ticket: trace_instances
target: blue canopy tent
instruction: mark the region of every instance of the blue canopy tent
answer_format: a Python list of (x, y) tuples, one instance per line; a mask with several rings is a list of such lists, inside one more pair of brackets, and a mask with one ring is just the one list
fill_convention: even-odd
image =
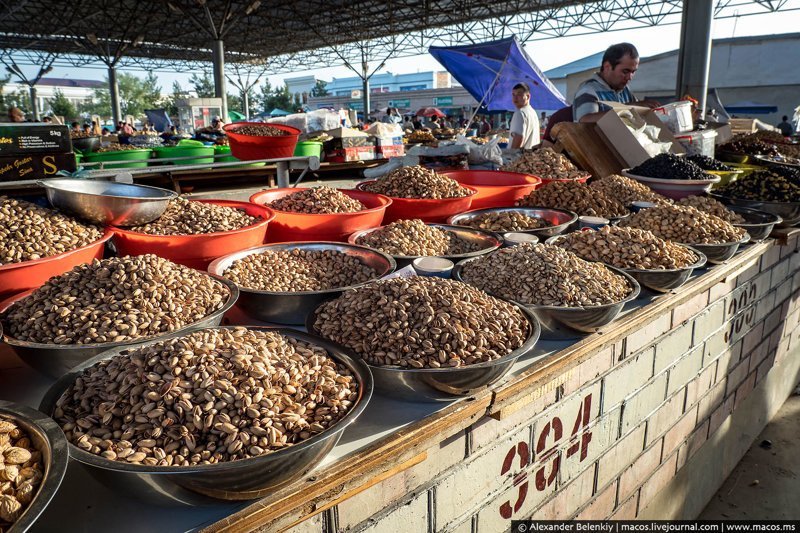
[(430, 47), (429, 51), (460, 84), (488, 111), (512, 111), (516, 109), (512, 102), (512, 87), (520, 82), (526, 82), (531, 90), (530, 105), (537, 110), (557, 110), (567, 105), (566, 99), (550, 81), (527, 54), (515, 35), (509, 38), (479, 44), (450, 47)]
[(724, 106), (726, 112), (733, 114), (745, 114), (749, 115), (754, 114), (769, 114), (778, 112), (778, 107), (770, 104), (766, 104), (748, 101), (743, 101)]
[(281, 116), (285, 116), (290, 114), (290, 112), (283, 110), (279, 108), (275, 108), (269, 112), (269, 116), (274, 117)]

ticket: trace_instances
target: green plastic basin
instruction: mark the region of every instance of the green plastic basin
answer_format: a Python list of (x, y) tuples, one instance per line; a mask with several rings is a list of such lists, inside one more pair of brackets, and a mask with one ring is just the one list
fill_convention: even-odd
[[(223, 155), (220, 157), (216, 157), (215, 160), (217, 162), (231, 162), (240, 161), (236, 157), (232, 156), (230, 146), (218, 145), (213, 146), (215, 156)], [(255, 163), (245, 164), (238, 166), (227, 168), (250, 168), (261, 167), (265, 166), (265, 163)]]
[[(148, 166), (147, 160), (151, 158), (152, 152), (150, 149), (134, 149), (132, 150), (126, 150), (103, 152), (92, 152), (83, 155), (83, 160), (88, 163), (97, 163), (102, 162), (106, 163), (103, 168), (108, 169), (133, 168), (140, 168)], [(114, 164), (107, 164), (112, 161)]]
[(322, 152), (322, 142), (316, 141), (303, 141), (297, 143), (294, 153), (294, 157), (304, 157), (315, 156), (320, 157)]
[(182, 157), (191, 157), (192, 159), (179, 160), (166, 162), (166, 164), (178, 165), (201, 164), (210, 164), (214, 162), (214, 155), (215, 151), (213, 147), (199, 146), (176, 146), (174, 147), (157, 147), (153, 150), (157, 159), (166, 159)]

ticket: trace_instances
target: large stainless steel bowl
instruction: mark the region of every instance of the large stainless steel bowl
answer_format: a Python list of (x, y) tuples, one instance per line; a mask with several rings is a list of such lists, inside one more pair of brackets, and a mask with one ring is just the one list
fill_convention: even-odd
[[(303, 325), (307, 315), (323, 302), (335, 298), (348, 289), (363, 285), (371, 281), (345, 287), (316, 291), (279, 292), (249, 289), (245, 287), (239, 287), (240, 294), (236, 305), (248, 315), (264, 322), (292, 325)], [(363, 246), (334, 242), (302, 242), (298, 243), (280, 243), (261, 246), (240, 251), (216, 259), (209, 265), (208, 270), (211, 274), (221, 277), (228, 268), (236, 261), (251, 255), (272, 251), (299, 249), (304, 250), (328, 250), (337, 251), (357, 258), (363, 263), (377, 270), (376, 280), (390, 273), (396, 268), (395, 260), (390, 256), (379, 251)]]
[[(519, 358), (526, 355), (532, 351), (541, 334), (541, 326), (532, 312), (516, 302), (508, 301), (519, 309), (529, 322), (529, 336), (521, 347), (506, 355), (493, 361), (454, 368), (430, 368), (412, 369), (393, 366), (380, 366), (367, 363), (374, 377), (376, 390), (379, 394), (401, 401), (422, 402), (450, 401), (473, 394), (478, 390), (491, 385), (502, 378)], [(308, 331), (318, 334), (315, 324), (317, 312), (312, 312), (305, 323)]]
[(143, 224), (153, 221), (163, 214), (170, 200), (179, 196), (175, 192), (150, 186), (81, 179), (50, 179), (37, 182), (45, 189), (49, 201), (53, 207), (73, 214), (82, 219), (101, 225), (130, 226)]
[[(473, 257), (484, 255), (496, 250), (503, 245), (503, 239), (498, 235), (492, 232), (454, 225), (431, 223), (426, 224), (453, 234), (458, 238), (471, 243), (479, 245), (479, 250), (463, 254), (449, 254), (436, 256), (451, 260), (455, 263), (463, 259)], [(422, 256), (391, 255), (397, 264), (397, 268), (402, 268), (413, 263), (413, 261)], [(383, 226), (364, 230), (353, 233), (348, 239), (350, 243), (357, 244), (358, 239), (368, 234), (383, 228)]]
[(34, 498), (17, 521), (7, 531), (11, 533), (23, 533), (31, 527), (48, 505), (57, 491), (65, 475), (69, 458), (66, 439), (60, 427), (51, 419), (40, 412), (28, 407), (5, 401), (0, 401), (0, 420), (8, 420), (12, 421), (22, 428), (28, 434), (32, 444), (41, 454), (44, 468), (42, 481), (37, 490)]
[(752, 242), (759, 242), (769, 237), (774, 227), (782, 222), (782, 218), (775, 214), (735, 205), (727, 205), (727, 209), (742, 216), (746, 221), (743, 223), (733, 223), (735, 227), (745, 228), (749, 235)]
[[(662, 293), (666, 293), (683, 285), (697, 268), (702, 268), (707, 263), (707, 259), (705, 255), (699, 251), (687, 245), (679, 245), (691, 250), (698, 258), (696, 262), (683, 268), (671, 269), (638, 269), (620, 268), (620, 270), (628, 274), (632, 277), (641, 285), (655, 292)], [(559, 241), (565, 236), (556, 236), (546, 241), (546, 244), (550, 244), (558, 246)], [(614, 266), (604, 263), (609, 268)]]
[(572, 225), (577, 222), (578, 216), (575, 212), (560, 209), (541, 207), (503, 207), (499, 208), (489, 208), (470, 211), (453, 216), (448, 219), (448, 224), (459, 225), (463, 225), (468, 220), (487, 213), (518, 212), (524, 215), (545, 220), (552, 225), (544, 228), (514, 231), (518, 233), (526, 233), (537, 235), (540, 239), (544, 239), (561, 234), (569, 230)]
[(779, 202), (761, 201), (742, 199), (729, 197), (712, 191), (709, 195), (724, 203), (730, 205), (743, 207), (765, 212), (781, 217), (783, 221), (776, 224), (777, 227), (789, 227), (797, 225), (800, 221), (800, 202)]
[(689, 246), (705, 255), (709, 264), (721, 264), (733, 257), (740, 247), (750, 241), (750, 235), (746, 234), (740, 241), (727, 243), (713, 244), (679, 243), (688, 246)]
[[(214, 276), (230, 290), (229, 297), (222, 308), (197, 321), (172, 332), (153, 337), (138, 339), (129, 341), (79, 345), (64, 345), (37, 343), (19, 340), (11, 337), (6, 333), (4, 340), (24, 362), (41, 373), (58, 379), (67, 373), (70, 369), (99, 354), (111, 349), (160, 340), (176, 333), (184, 332), (192, 328), (215, 326), (220, 324), (224, 315), (235, 303), (239, 295), (239, 289), (235, 284), (226, 279)], [(32, 291), (28, 291), (9, 301), (9, 306), (4, 309), (0, 309), (0, 320), (5, 320), (5, 313), (10, 305), (28, 296)]]
[[(332, 427), (299, 443), (263, 456), (216, 464), (192, 466), (152, 467), (108, 460), (85, 451), (70, 443), (69, 456), (88, 468), (91, 474), (110, 487), (145, 501), (164, 505), (175, 503), (198, 505), (209, 503), (211, 498), (226, 500), (243, 500), (259, 498), (275, 491), (308, 473), (334, 448), (345, 428), (359, 417), (370, 400), (374, 387), (372, 376), (367, 365), (333, 344), (313, 335), (287, 328), (248, 327), (252, 329), (271, 331), (320, 346), (328, 351), (331, 357), (348, 368), (359, 382), (359, 396), (348, 413)], [(40, 405), (40, 411), (52, 415), (59, 398), (83, 371), (100, 361), (125, 353), (130, 347), (120, 347), (106, 352), (77, 366), (55, 383), (47, 392)], [(167, 338), (180, 335), (176, 333)]]
[[(625, 278), (632, 290), (627, 297), (618, 302), (596, 306), (578, 307), (550, 306), (521, 303), (534, 314), (541, 324), (542, 328), (542, 339), (551, 340), (575, 339), (598, 330), (612, 322), (619, 314), (627, 303), (637, 298), (641, 290), (639, 283), (629, 274), (620, 269), (605, 265), (608, 269)], [(476, 259), (470, 259), (459, 262), (455, 267), (452, 276), (456, 280), (466, 282), (461, 274), (465, 266)]]

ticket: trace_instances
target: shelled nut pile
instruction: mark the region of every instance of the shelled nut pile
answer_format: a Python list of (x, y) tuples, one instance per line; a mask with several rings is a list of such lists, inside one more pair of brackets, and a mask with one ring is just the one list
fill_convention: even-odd
[(264, 124), (265, 125), (246, 125), (237, 127), (231, 131), (236, 134), (248, 136), (265, 137), (283, 136), (290, 135), (291, 133), (282, 129)]
[(570, 233), (558, 239), (555, 245), (569, 251), (588, 261), (599, 261), (622, 269), (658, 270), (683, 268), (695, 263), (699, 259), (690, 249), (672, 242), (660, 239), (647, 230), (614, 226), (605, 226), (596, 231), (583, 231)]
[(153, 235), (185, 235), (204, 234), (236, 230), (255, 224), (261, 219), (246, 214), (243, 210), (213, 204), (187, 200), (183, 198), (177, 198), (170, 201), (163, 215), (154, 221), (147, 224), (128, 228), (132, 231)]
[(473, 191), (461, 186), (457, 181), (420, 166), (409, 166), (400, 168), (373, 182), (368, 182), (363, 185), (363, 189), (371, 192), (399, 198), (430, 199), (440, 199), (464, 197), (472, 195)]
[(607, 195), (580, 182), (569, 182), (564, 181), (549, 183), (517, 201), (518, 206), (539, 206), (571, 210), (580, 215), (607, 217), (617, 217), (624, 216), (629, 213), (626, 207), (614, 198)]
[(511, 163), (502, 167), (501, 170), (505, 171), (516, 172), (534, 175), (544, 179), (579, 179), (587, 177), (588, 173), (579, 169), (564, 155), (556, 152), (548, 147), (544, 147), (531, 152), (525, 152), (517, 159)]
[(300, 442), (331, 427), (349, 411), (358, 396), (358, 383), (350, 371), (333, 360), (323, 348), (273, 332), (239, 328), (209, 329), (132, 350), (96, 364), (83, 372), (59, 399), (53, 415), (70, 442), (84, 450), (110, 460), (150, 466), (185, 466), (220, 463), (264, 455)]
[(690, 244), (718, 244), (736, 242), (740, 241), (747, 233), (745, 229), (735, 227), (720, 218), (703, 212), (691, 206), (660, 206), (640, 211), (619, 224), (623, 226), (642, 229), (650, 231), (658, 237), (674, 242)]
[(332, 340), (353, 350), (369, 363), (382, 366), (389, 365), (412, 369), (419, 368), (459, 367), (494, 360), (506, 355), (523, 345), (529, 334), (528, 320), (516, 307), (460, 282), (436, 278), (413, 277), (384, 280), (346, 292), (338, 298), (325, 303), (317, 311), (313, 328), (323, 337)]
[(685, 206), (690, 206), (706, 213), (720, 218), (732, 224), (740, 224), (745, 222), (745, 219), (737, 213), (726, 208), (726, 206), (713, 198), (700, 196), (688, 196), (678, 201), (676, 205)]
[(271, 251), (250, 255), (234, 262), (223, 274), (226, 278), (247, 289), (281, 292), (316, 291), (345, 287), (365, 282), (378, 277), (378, 271), (364, 264), (356, 257), (334, 250), (316, 250), (292, 249)]
[(459, 255), (476, 251), (480, 248), (475, 244), (461, 239), (451, 232), (427, 225), (422, 220), (413, 219), (411, 220), (400, 220), (361, 236), (356, 240), (356, 244), (370, 247), (391, 255), (402, 256), (424, 256)]
[(276, 200), (266, 205), (276, 210), (310, 214), (324, 214), (357, 212), (367, 208), (360, 201), (330, 187), (322, 186), (298, 191)]
[(116, 151), (137, 150), (141, 148), (135, 145), (129, 144), (112, 143), (114, 142), (106, 144), (104, 143), (101, 147), (96, 150), (96, 152), (109, 152)]
[(719, 188), (716, 192), (731, 198), (761, 201), (782, 202), (800, 202), (800, 178), (787, 171), (781, 172), (778, 168), (769, 170), (759, 171)]
[(633, 289), (625, 278), (613, 272), (602, 264), (589, 262), (570, 252), (556, 246), (525, 243), (490, 254), (471, 261), (462, 269), (462, 276), (465, 281), (489, 293), (526, 304), (571, 307), (592, 306), (619, 302), (629, 295)]
[(85, 246), (100, 239), (104, 233), (97, 227), (83, 224), (72, 218), (26, 201), (0, 196), (0, 265), (16, 263), (53, 256)]
[(462, 225), (483, 230), (501, 232), (510, 232), (542, 228), (552, 226), (546, 219), (531, 216), (519, 211), (499, 211), (481, 214), (473, 217), (460, 223)]
[(610, 175), (599, 180), (596, 180), (589, 184), (590, 188), (605, 194), (606, 197), (612, 198), (624, 205), (628, 205), (635, 201), (644, 201), (659, 204), (671, 204), (672, 200), (657, 193), (645, 185), (635, 180), (619, 175)]
[(2, 316), (7, 335), (21, 341), (63, 345), (130, 341), (173, 331), (203, 318), (223, 307), (230, 296), (228, 288), (210, 276), (152, 255), (104, 259), (77, 266), (68, 272), (52, 278), (28, 296), (14, 303)]
[(0, 416), (0, 531), (8, 531), (25, 511), (35, 496), (44, 476), (44, 466), (41, 452), (34, 447), (30, 437), (19, 424), (12, 419)]

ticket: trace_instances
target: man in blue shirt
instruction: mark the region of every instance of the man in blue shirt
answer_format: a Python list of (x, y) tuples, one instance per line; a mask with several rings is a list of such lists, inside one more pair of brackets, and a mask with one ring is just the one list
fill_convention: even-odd
[[(580, 85), (573, 100), (573, 121), (578, 122), (595, 122), (608, 108), (599, 101), (612, 101), (625, 104), (636, 102), (636, 98), (627, 86), (634, 76), (639, 66), (639, 55), (637, 49), (631, 43), (621, 43), (610, 46), (606, 51), (602, 59), (600, 71)], [(651, 107), (650, 102), (644, 104)]]

